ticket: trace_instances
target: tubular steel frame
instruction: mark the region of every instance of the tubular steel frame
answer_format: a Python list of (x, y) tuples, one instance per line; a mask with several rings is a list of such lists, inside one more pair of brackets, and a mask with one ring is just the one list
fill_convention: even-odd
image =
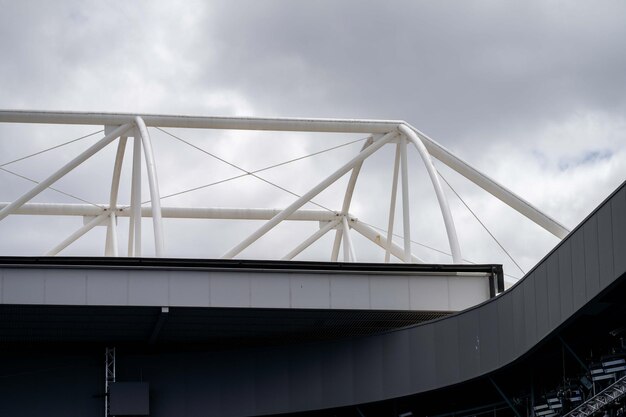
[[(13, 214), (60, 215), (92, 217), (85, 224), (45, 254), (54, 256), (99, 224), (106, 224), (105, 256), (120, 256), (116, 229), (117, 217), (129, 217), (127, 256), (142, 256), (141, 217), (152, 217), (156, 257), (161, 257), (166, 255), (162, 218), (241, 219), (267, 220), (260, 228), (224, 254), (222, 258), (233, 258), (284, 220), (318, 221), (321, 228), (284, 256), (286, 260), (292, 259), (331, 230), (336, 229), (330, 260), (337, 262), (340, 246), (343, 246), (343, 261), (357, 261), (350, 233), (352, 229), (385, 250), (385, 262), (389, 262), (391, 255), (404, 262), (424, 262), (411, 252), (408, 161), (407, 144), (412, 144), (417, 150), (431, 180), (445, 225), (453, 263), (463, 262), (453, 217), (432, 159), (437, 159), (559, 238), (564, 238), (570, 230), (453, 154), (433, 140), (403, 121), (382, 120), (291, 119), (240, 118), (91, 113), (20, 111), (0, 111), (0, 123), (34, 123), (105, 125), (104, 137), (30, 190), (11, 203), (0, 203), (0, 221)], [(157, 127), (315, 132), (363, 133), (370, 135), (359, 154), (284, 209), (241, 209), (161, 207), (157, 171), (148, 126)], [(105, 147), (116, 140), (118, 144), (113, 170), (109, 202), (104, 208), (84, 204), (63, 204), (29, 203), (31, 199)], [(363, 162), (386, 144), (396, 144), (387, 235), (382, 235), (349, 213), (353, 193)], [(302, 206), (351, 171), (341, 211), (301, 210)], [(119, 207), (117, 203), (122, 164), (127, 141), (133, 138), (131, 202), (129, 207)], [(402, 208), (404, 241), (402, 248), (392, 241), (398, 181), (402, 198)], [(149, 207), (141, 207), (142, 153), (144, 157), (151, 202)]]

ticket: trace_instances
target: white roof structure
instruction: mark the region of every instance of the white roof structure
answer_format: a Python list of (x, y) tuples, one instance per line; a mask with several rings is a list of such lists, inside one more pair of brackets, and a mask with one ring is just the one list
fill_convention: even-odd
[[(310, 236), (302, 236), (301, 242), (286, 253), (276, 255), (276, 259), (291, 260), (328, 232), (334, 232), (334, 237), (330, 260), (337, 261), (342, 250), (342, 259), (347, 262), (358, 260), (350, 234), (357, 232), (385, 251), (385, 263), (393, 256), (404, 262), (426, 262), (412, 252), (410, 227), (412, 211), (408, 199), (409, 188), (407, 146), (415, 147), (427, 172), (439, 205), (453, 263), (464, 263), (452, 214), (437, 171), (431, 158), (438, 160), (562, 240), (569, 233), (568, 229), (522, 198), (468, 164), (435, 141), (404, 121), (389, 120), (305, 119), (214, 117), (108, 113), (1, 110), (0, 123), (80, 125), (104, 125), (104, 133), (101, 139), (12, 201), (0, 204), (0, 221), (12, 215), (63, 216), (82, 216), (84, 225), (65, 236), (59, 236), (59, 243), (47, 251), (46, 255), (57, 255), (95, 227), (106, 225), (105, 256), (142, 256), (141, 217), (151, 217), (156, 257), (167, 256), (167, 236), (163, 229), (163, 218), (257, 220), (265, 221), (258, 229), (223, 254), (223, 258), (233, 258), (284, 221), (300, 221), (319, 222), (319, 229)], [(286, 207), (271, 209), (260, 208), (174, 207), (162, 206), (159, 179), (149, 128), (169, 128), (305, 132), (361, 133), (369, 135), (360, 152)], [(33, 203), (32, 199), (107, 146), (114, 143), (118, 148), (112, 168), (112, 177), (108, 202), (97, 206), (86, 204)], [(376, 230), (350, 213), (352, 197), (363, 162), (385, 146), (395, 147), (389, 216), (386, 234)], [(328, 210), (303, 210), (303, 206), (342, 177), (350, 174), (342, 205)], [(127, 144), (132, 147), (132, 165), (130, 205), (119, 204), (121, 172)], [(402, 195), (402, 244), (395, 244), (393, 240), (397, 194)], [(129, 217), (128, 248), (119, 248), (117, 218)], [(150, 202), (141, 202), (141, 189), (146, 176), (150, 194)]]

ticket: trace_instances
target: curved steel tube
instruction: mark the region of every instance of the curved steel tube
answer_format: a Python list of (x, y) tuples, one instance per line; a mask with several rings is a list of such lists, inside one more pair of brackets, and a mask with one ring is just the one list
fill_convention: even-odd
[(402, 123), (399, 127), (400, 132), (404, 134), (414, 145), (417, 149), (422, 159), (431, 179), (440, 207), (445, 225), (453, 261), (455, 263), (463, 263), (463, 260), (454, 223), (446, 196), (441, 186), (437, 172), (431, 160), (430, 155), (421, 140), (414, 131)]
[[(362, 161), (354, 167), (347, 185), (342, 206), (342, 209), (341, 213), (345, 215), (349, 213), (352, 198), (358, 177), (364, 161)], [(331, 257), (331, 261), (337, 261), (340, 246), (343, 235), (340, 230), (336, 230)], [(371, 135), (361, 148), (360, 152), (364, 151), (369, 146), (373, 143), (374, 139)]]
[(147, 173), (150, 190), (151, 203), (153, 216), (153, 222), (155, 245), (155, 252), (157, 257), (163, 256), (164, 248), (164, 242), (162, 220), (160, 198), (156, 167), (150, 137), (145, 124), (142, 118), (138, 116), (134, 119), (140, 133), (143, 146), (146, 163)]

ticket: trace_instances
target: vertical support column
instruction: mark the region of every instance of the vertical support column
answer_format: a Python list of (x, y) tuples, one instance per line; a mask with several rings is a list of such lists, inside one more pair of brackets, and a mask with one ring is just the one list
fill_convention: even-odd
[(131, 196), (131, 210), (129, 222), (128, 256), (141, 256), (141, 170), (141, 139), (135, 134), (133, 146), (133, 162), (132, 173)]
[(162, 257), (164, 250), (164, 242), (159, 187), (155, 161), (150, 138), (147, 128), (142, 118), (138, 116), (135, 119), (141, 138), (143, 146), (148, 180), (150, 191), (153, 224), (155, 244), (155, 251), (156, 257)]
[[(115, 160), (110, 193), (109, 208), (111, 213), (115, 213), (117, 206), (117, 200), (122, 166), (127, 140), (127, 136), (122, 136), (119, 141)], [(107, 229), (105, 251), (105, 256), (118, 256), (117, 249), (115, 255), (112, 255), (112, 243), (113, 235), (115, 232), (115, 224), (108, 223)]]
[(346, 215), (342, 216), (343, 234), (343, 238), (344, 258), (344, 262), (356, 262), (356, 257), (349, 231), (349, 226)]
[(118, 243), (117, 230), (116, 232), (117, 218), (115, 212), (111, 212), (109, 216), (109, 222), (110, 238), (110, 255), (107, 256), (119, 257)]
[[(400, 157), (400, 146), (399, 142), (396, 146), (392, 184), (390, 203), (389, 218), (388, 225), (387, 242), (389, 243), (392, 242), (393, 236), (394, 223), (395, 215), (395, 210), (397, 198), (397, 187), (399, 171)], [(384, 262), (389, 263), (391, 254), (390, 249), (391, 245), (388, 244), (385, 253), (385, 257)]]
[(428, 151), (420, 139), (414, 131), (404, 124), (400, 124), (398, 128), (400, 132), (404, 134), (408, 140), (412, 142), (418, 151), (429, 175), (435, 191), (443, 218), (451, 251), (453, 262), (458, 264), (463, 263), (462, 256), (454, 223), (446, 196), (441, 186), (438, 175)]
[(401, 176), (402, 180), (402, 192), (403, 214), (404, 253), (404, 257), (403, 259), (405, 263), (411, 263), (411, 249), (410, 226), (409, 190), (408, 177), (407, 147), (406, 144), (407, 140), (402, 136), (399, 140), (401, 159), (402, 172)]
[(109, 386), (111, 382), (115, 382), (116, 378), (116, 355), (115, 348), (110, 348), (106, 347), (105, 350), (105, 409), (105, 417), (110, 417), (110, 407)]

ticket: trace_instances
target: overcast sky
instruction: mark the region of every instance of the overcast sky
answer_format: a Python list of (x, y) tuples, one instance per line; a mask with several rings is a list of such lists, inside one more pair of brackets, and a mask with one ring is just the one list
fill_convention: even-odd
[[(363, 118), (404, 119), (569, 227), (573, 227), (626, 178), (626, 3), (619, 1), (402, 1), (380, 2), (348, 1), (221, 1), (217, 2), (112, 1), (0, 1), (0, 109), (64, 110), (238, 116)], [(353, 140), (360, 136), (332, 135), (277, 135), (176, 130), (172, 132), (247, 169), (255, 169)], [(438, 168), (525, 270), (530, 269), (558, 240), (438, 163)], [(214, 181), (238, 172), (152, 129), (163, 194)], [(83, 223), (80, 219), (29, 219), (8, 218), (0, 224), (2, 254), (42, 254)], [(222, 226), (167, 222), (168, 253), (174, 256), (218, 256), (259, 225)], [(250, 177), (162, 203), (172, 205), (282, 207), (295, 198)], [(366, 163), (352, 212), (365, 222), (386, 227), (393, 154), (391, 147)], [(419, 242), (448, 251), (441, 218), (416, 152), (412, 150), (412, 237)], [(61, 128), (0, 125), (0, 164), (94, 131), (99, 127)], [(267, 178), (301, 194), (358, 151), (359, 143), (267, 173)], [(510, 275), (521, 275), (451, 192), (449, 196), (466, 258), (476, 262), (504, 263)], [(101, 156), (58, 183), (59, 188), (89, 201), (106, 202), (115, 147), (109, 146)], [(98, 138), (94, 137), (5, 168), (39, 180)], [(283, 257), (289, 242), (298, 243), (318, 226), (277, 229), (274, 237), (241, 255), (245, 257)], [(11, 201), (31, 186), (24, 180), (0, 171), (0, 201)], [(102, 230), (70, 247), (64, 254), (101, 254)], [(318, 200), (339, 210), (345, 180)], [(324, 259), (330, 250), (328, 237), (299, 259)], [(363, 260), (382, 261), (382, 254), (359, 241), (356, 254)], [(34, 201), (80, 202), (47, 190)], [(444, 256), (418, 246), (415, 253), (434, 262), (447, 262)], [(122, 186), (121, 202), (128, 202), (128, 187)]]

